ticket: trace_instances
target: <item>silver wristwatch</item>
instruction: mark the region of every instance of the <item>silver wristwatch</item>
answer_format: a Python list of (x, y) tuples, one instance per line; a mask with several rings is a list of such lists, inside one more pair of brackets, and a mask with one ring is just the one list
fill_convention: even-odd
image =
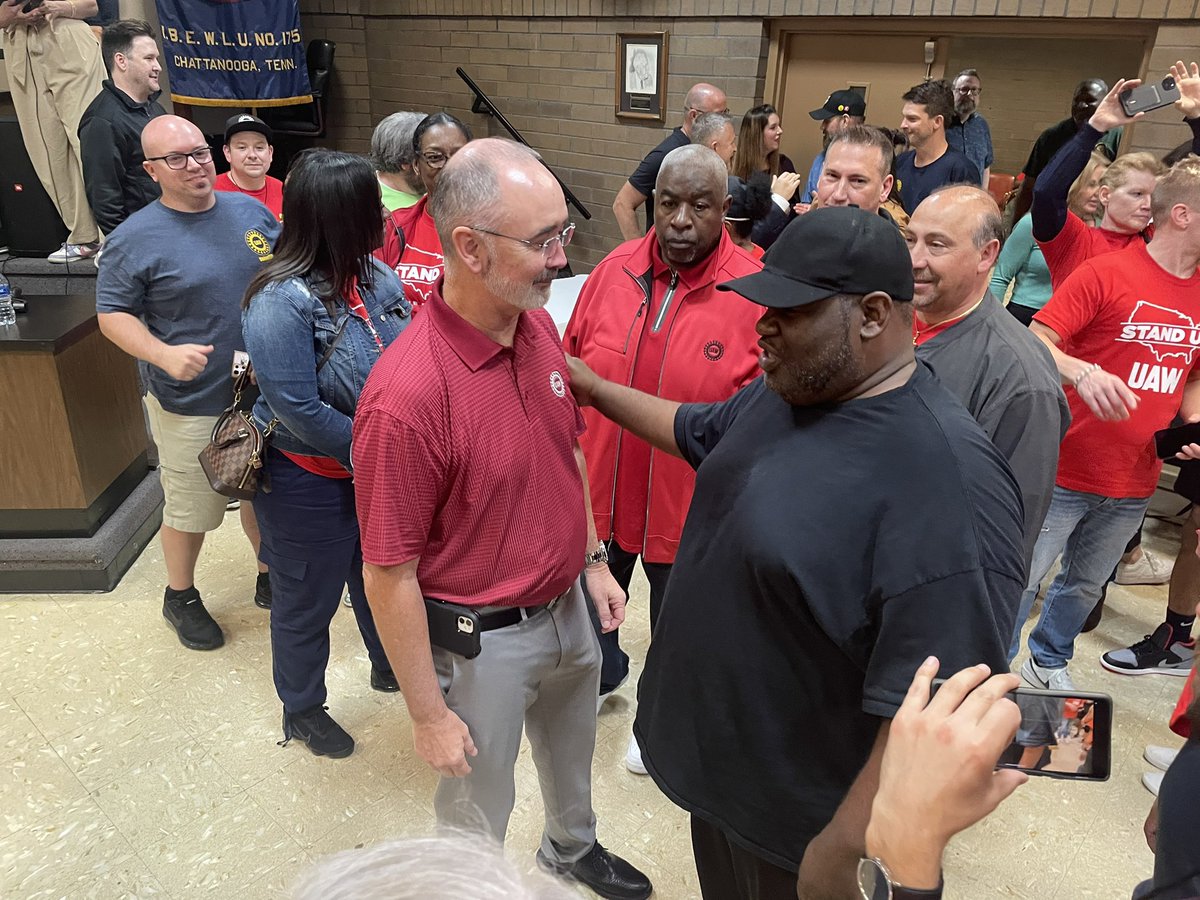
[(859, 860), (857, 871), (859, 891), (863, 900), (921, 900), (926, 897), (932, 900), (940, 900), (942, 893), (941, 886), (932, 890), (907, 888), (895, 882), (883, 861), (877, 858), (863, 858)]
[(607, 564), (609, 561), (608, 551), (604, 543), (600, 543), (597, 549), (585, 555), (585, 567), (598, 563), (603, 563)]

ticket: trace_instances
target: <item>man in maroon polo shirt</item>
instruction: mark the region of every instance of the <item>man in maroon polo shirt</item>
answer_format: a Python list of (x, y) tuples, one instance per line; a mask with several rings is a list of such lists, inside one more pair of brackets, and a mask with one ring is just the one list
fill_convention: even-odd
[[(567, 369), (555, 326), (543, 307), (573, 231), (560, 187), (529, 149), (508, 141), (486, 139), (468, 144), (448, 162), (429, 201), (445, 256), (445, 280), (435, 285), (424, 312), (373, 368), (356, 413), (352, 450), (368, 599), (412, 718), (415, 749), (442, 777), (434, 799), (439, 823), (464, 828), (485, 827), (502, 842), (514, 802), (514, 771), (523, 727), (530, 739), (547, 815), (538, 865), (582, 882), (604, 898), (646, 898), (652, 888), (645, 875), (598, 844), (591, 800), (591, 764), (594, 750), (600, 654), (579, 583), (581, 569), (606, 631), (623, 621), (625, 597), (609, 572), (590, 512), (583, 459), (577, 440), (584, 423), (566, 382)], [(423, 597), (470, 606), (480, 615), (482, 652), (471, 660), (431, 645)]]

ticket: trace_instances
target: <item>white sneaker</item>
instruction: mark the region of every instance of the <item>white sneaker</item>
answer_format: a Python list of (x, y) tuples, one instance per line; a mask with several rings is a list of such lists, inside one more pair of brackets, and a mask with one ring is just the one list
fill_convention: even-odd
[(643, 763), (640, 749), (635, 736), (631, 736), (625, 759), (626, 768), (632, 773), (639, 775), (647, 775), (648, 773)]
[(1123, 585), (1155, 585), (1167, 583), (1170, 579), (1173, 568), (1173, 561), (1170, 561), (1147, 550), (1143, 550), (1140, 557), (1136, 562), (1118, 564), (1115, 577), (1115, 583)]
[(47, 258), (47, 262), (62, 264), (94, 257), (100, 246), (98, 242), (84, 244), (75, 244), (65, 243), (57, 250), (51, 253)]
[(1142, 777), (1142, 782), (1145, 788), (1153, 795), (1157, 798), (1165, 773), (1161, 771), (1145, 772)]
[(1061, 692), (1075, 692), (1075, 687), (1067, 666), (1056, 668), (1041, 667), (1029, 659), (1022, 666), (1020, 670), (1020, 676), (1030, 687)]
[(627, 682), (629, 676), (628, 671), (618, 684), (610, 691), (599, 694), (597, 698), (596, 712), (598, 716), (606, 702), (615, 695), (617, 691)]
[(1148, 745), (1143, 752), (1144, 759), (1156, 768), (1164, 772), (1167, 770), (1174, 761), (1179, 751), (1176, 749), (1153, 745)]

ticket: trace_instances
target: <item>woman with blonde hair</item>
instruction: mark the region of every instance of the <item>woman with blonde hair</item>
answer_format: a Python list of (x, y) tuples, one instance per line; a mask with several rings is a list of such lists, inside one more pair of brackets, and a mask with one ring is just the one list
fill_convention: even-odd
[[(1012, 295), (1007, 307), (1010, 313), (1024, 324), (1028, 325), (1034, 314), (1048, 302), (1052, 293), (1050, 273), (1041, 249), (1033, 237), (1031, 216), (1024, 216), (1015, 224), (1003, 247), (992, 274), (990, 284), (991, 293), (1003, 301), (1011, 285)], [(1096, 225), (1101, 208), (1099, 197), (1102, 177), (1108, 166), (1108, 159), (1101, 154), (1093, 153), (1083, 171), (1068, 191), (1068, 209), (1091, 227)]]

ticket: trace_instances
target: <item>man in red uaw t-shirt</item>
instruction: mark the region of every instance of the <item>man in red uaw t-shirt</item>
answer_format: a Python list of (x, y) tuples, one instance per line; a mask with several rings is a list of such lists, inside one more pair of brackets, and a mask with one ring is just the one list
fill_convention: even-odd
[(262, 120), (250, 114), (238, 114), (227, 120), (223, 151), (231, 169), (217, 177), (214, 187), (217, 191), (239, 192), (252, 197), (266, 206), (282, 222), (283, 182), (267, 174), (273, 160), (273, 130)]
[[(566, 360), (545, 304), (573, 231), (562, 190), (532, 151), (514, 142), (486, 139), (469, 144), (447, 163), (430, 201), (445, 252), (445, 278), (434, 284), (425, 310), (375, 364), (356, 411), (352, 452), (368, 601), (406, 701), (417, 753), (442, 776), (433, 801), (440, 825), (486, 830), (503, 842), (514, 803), (515, 767), (524, 730), (529, 739), (545, 806), (545, 829), (537, 859), (539, 866), (582, 882), (602, 897), (645, 900), (652, 890), (649, 878), (599, 844), (591, 790), (600, 653), (580, 586), (581, 571), (604, 628), (615, 628), (623, 618), (625, 597), (604, 563), (587, 502), (586, 467), (577, 441), (584, 423), (569, 388)], [(479, 654), (452, 652), (444, 638), (431, 648), (425, 598), (469, 607), (478, 617)], [(433, 606), (463, 633), (463, 610)]]
[[(1155, 236), (1147, 246), (1139, 242), (1081, 264), (1035, 317), (1031, 328), (1049, 347), (1068, 391), (1073, 421), (1062, 443), (1053, 497), (1034, 554), (1010, 656), (1016, 656), (1021, 629), (1042, 580), (1061, 551), (1062, 569), (1047, 591), (1040, 618), (1029, 638), (1030, 658), (1021, 669), (1022, 678), (1035, 687), (1067, 690), (1073, 686), (1066, 666), (1073, 655), (1073, 643), (1129, 539), (1138, 528), (1161, 469), (1152, 437), (1179, 413), (1189, 420), (1200, 418), (1200, 318), (1200, 159), (1179, 164), (1159, 181), (1154, 193)], [(1168, 611), (1168, 621), (1152, 637), (1130, 649), (1105, 654), (1105, 667), (1161, 671), (1189, 670), (1195, 649), (1190, 633), (1193, 617)]]

